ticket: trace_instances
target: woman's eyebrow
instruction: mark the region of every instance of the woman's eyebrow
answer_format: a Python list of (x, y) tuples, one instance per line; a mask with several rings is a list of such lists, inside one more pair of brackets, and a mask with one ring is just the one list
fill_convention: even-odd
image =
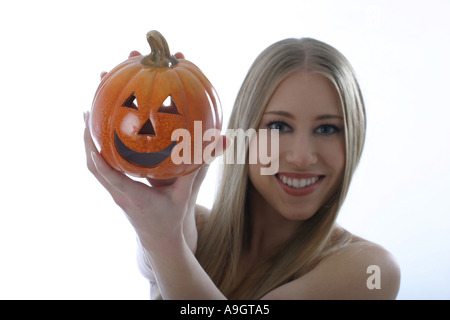
[[(317, 115), (316, 120), (321, 120), (336, 119), (343, 120), (343, 117), (339, 115), (335, 114), (324, 114), (319, 116), (318, 117)], [(282, 116), (289, 118), (295, 118), (291, 113), (283, 111), (269, 111), (264, 113), (265, 114), (272, 114)]]
[(294, 118), (295, 117), (291, 114), (287, 112), (283, 111), (269, 111), (264, 113), (265, 114), (271, 114), (278, 115), (290, 118)]
[(323, 114), (325, 115), (321, 115), (316, 118), (316, 120), (320, 120), (335, 119), (343, 120), (343, 117), (339, 115), (331, 114)]

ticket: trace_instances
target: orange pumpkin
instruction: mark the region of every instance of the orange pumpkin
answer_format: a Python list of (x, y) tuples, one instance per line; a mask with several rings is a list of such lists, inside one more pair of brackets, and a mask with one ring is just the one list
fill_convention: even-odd
[[(203, 141), (202, 137), (206, 130), (215, 128), (221, 131), (222, 121), (222, 113), (219, 100), (212, 85), (199, 68), (189, 61), (171, 56), (167, 43), (163, 36), (158, 31), (149, 31), (147, 38), (152, 52), (146, 56), (137, 56), (129, 59), (117, 66), (103, 78), (95, 94), (92, 107), (90, 127), (93, 138), (102, 155), (111, 167), (136, 177), (166, 179), (187, 174), (195, 170), (204, 163), (195, 163), (194, 156), (198, 151), (193, 148), (205, 148), (212, 141)], [(179, 164), (172, 163), (171, 152), (179, 141), (171, 141), (172, 132), (177, 129), (189, 130), (192, 161)], [(194, 125), (195, 121), (201, 121), (202, 134), (200, 147), (194, 140), (200, 137), (194, 137)]]

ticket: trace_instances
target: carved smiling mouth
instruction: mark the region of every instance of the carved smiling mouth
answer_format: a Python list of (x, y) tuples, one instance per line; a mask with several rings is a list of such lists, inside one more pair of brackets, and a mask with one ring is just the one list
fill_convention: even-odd
[(169, 145), (169, 146), (162, 150), (154, 152), (138, 152), (133, 150), (128, 147), (121, 141), (116, 132), (115, 131), (114, 139), (116, 148), (118, 152), (123, 158), (129, 162), (139, 166), (149, 167), (153, 167), (158, 165), (168, 158), (170, 156), (173, 149), (177, 143), (177, 141), (175, 141)]

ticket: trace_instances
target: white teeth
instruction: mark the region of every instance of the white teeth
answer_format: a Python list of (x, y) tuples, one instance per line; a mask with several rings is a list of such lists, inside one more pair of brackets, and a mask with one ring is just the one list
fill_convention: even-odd
[(319, 176), (315, 177), (306, 179), (298, 179), (287, 177), (282, 175), (278, 175), (278, 176), (283, 183), (291, 187), (296, 188), (303, 188), (315, 183), (319, 180)]

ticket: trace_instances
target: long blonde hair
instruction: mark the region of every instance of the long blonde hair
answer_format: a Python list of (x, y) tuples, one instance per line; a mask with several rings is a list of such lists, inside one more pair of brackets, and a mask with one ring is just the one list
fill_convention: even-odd
[[(285, 39), (270, 46), (259, 55), (251, 67), (239, 91), (229, 122), (229, 129), (256, 129), (271, 96), (282, 80), (295, 71), (302, 70), (321, 74), (331, 81), (339, 94), (344, 118), (346, 162), (342, 184), (337, 193), (310, 218), (302, 223), (300, 228), (285, 246), (264, 264), (256, 267), (242, 283), (237, 283), (238, 267), (250, 222), (246, 207), (248, 184), (248, 164), (226, 164), (222, 166), (222, 173), (215, 203), (208, 220), (200, 231), (196, 257), (218, 287), (229, 299), (258, 299), (274, 289), (310, 271), (324, 256), (345, 243), (346, 237), (331, 241), (333, 228), (339, 210), (345, 199), (352, 177), (360, 158), (364, 144), (366, 125), (364, 103), (354, 71), (348, 61), (339, 51), (327, 44), (311, 38), (301, 39)], [(248, 153), (248, 143), (244, 152)]]

